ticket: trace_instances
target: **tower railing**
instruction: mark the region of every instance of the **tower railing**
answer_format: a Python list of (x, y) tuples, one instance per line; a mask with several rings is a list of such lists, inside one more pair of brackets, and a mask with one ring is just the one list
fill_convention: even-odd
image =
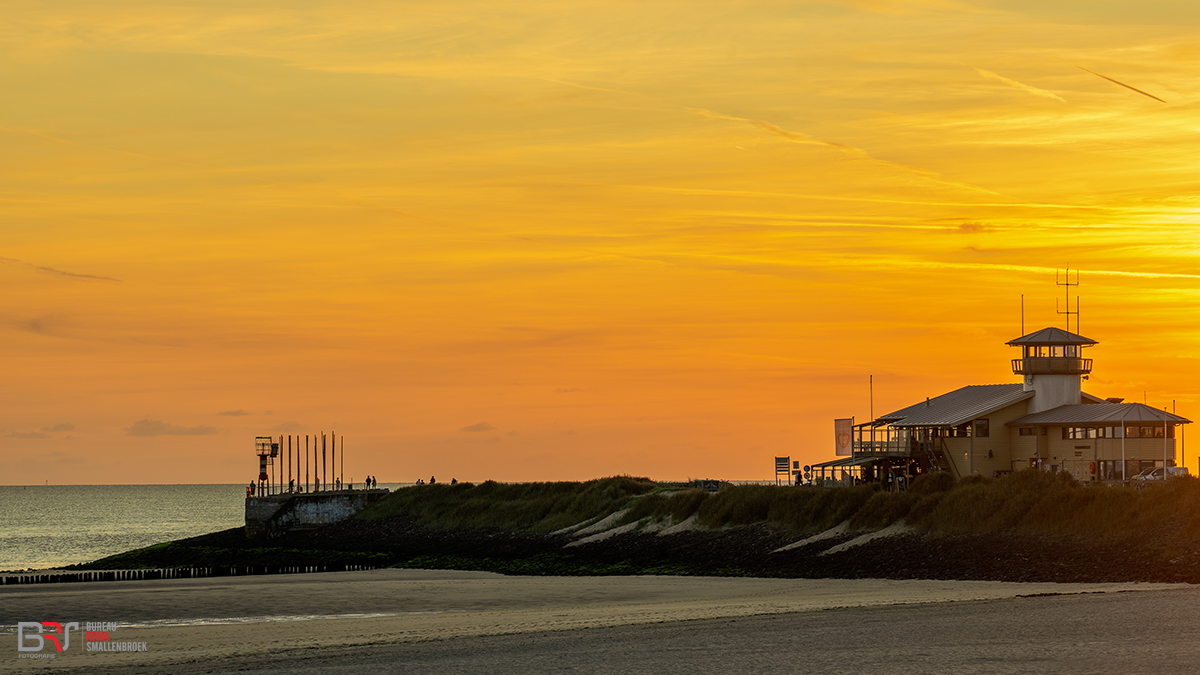
[(1026, 357), (1012, 360), (1013, 374), (1023, 375), (1030, 374), (1089, 374), (1092, 368), (1092, 359), (1088, 358), (1068, 357)]

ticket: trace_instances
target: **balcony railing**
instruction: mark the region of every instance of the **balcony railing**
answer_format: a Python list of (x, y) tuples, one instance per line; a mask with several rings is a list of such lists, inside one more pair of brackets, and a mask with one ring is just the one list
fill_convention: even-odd
[(853, 444), (853, 449), (856, 455), (869, 455), (873, 454), (897, 456), (903, 456), (908, 455), (911, 451), (911, 445), (907, 440), (891, 439), (881, 439), (874, 441), (867, 439), (862, 440), (855, 440)]
[(1018, 375), (1035, 374), (1089, 374), (1092, 368), (1092, 359), (1072, 357), (1027, 357), (1025, 358), (1012, 360), (1013, 372)]

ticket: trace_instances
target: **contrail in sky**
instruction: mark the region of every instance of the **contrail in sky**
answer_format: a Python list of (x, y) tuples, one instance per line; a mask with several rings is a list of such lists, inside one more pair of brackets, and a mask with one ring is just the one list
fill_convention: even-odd
[(1035, 95), (1056, 100), (1060, 102), (1066, 103), (1067, 101), (1053, 92), (1048, 91), (1028, 85), (1018, 81), (1007, 78), (990, 71), (976, 67), (974, 70), (983, 77), (995, 80), (1014, 88), (1029, 92)]
[(1076, 66), (1077, 68), (1094, 75), (1153, 99), (1166, 104), (1167, 101), (1130, 85), (1124, 83), (1110, 77), (1103, 75), (1082, 67), (1083, 66)]
[(943, 179), (934, 172), (907, 165), (876, 158), (860, 148), (844, 144), (821, 140), (804, 133), (790, 131), (765, 121), (751, 118), (743, 118), (717, 113), (709, 110), (696, 108), (684, 108), (690, 112), (712, 119), (734, 121), (752, 125), (769, 133), (799, 144), (823, 146), (835, 149), (856, 158), (918, 174), (924, 178), (942, 184), (998, 196), (999, 194), (987, 189)]

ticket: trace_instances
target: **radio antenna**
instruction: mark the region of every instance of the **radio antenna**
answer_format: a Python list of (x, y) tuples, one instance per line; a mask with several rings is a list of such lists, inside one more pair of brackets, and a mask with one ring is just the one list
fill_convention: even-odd
[(1076, 309), (1073, 313), (1070, 309), (1069, 293), (1071, 287), (1079, 285), (1079, 273), (1077, 269), (1075, 282), (1071, 282), (1069, 274), (1070, 270), (1068, 264), (1062, 281), (1059, 281), (1058, 271), (1056, 269), (1056, 285), (1064, 287), (1065, 304), (1066, 310), (1059, 310), (1057, 300), (1056, 301), (1056, 314), (1067, 316), (1067, 332), (1070, 332), (1070, 316), (1075, 314), (1077, 324), (1075, 329), (1079, 330), (1078, 319), (1078, 294)]

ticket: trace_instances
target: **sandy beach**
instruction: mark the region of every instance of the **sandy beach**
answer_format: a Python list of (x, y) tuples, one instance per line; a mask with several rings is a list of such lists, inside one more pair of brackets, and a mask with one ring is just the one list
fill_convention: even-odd
[[(715, 620), (768, 620), (773, 617), (829, 614), (827, 610), (853, 611), (954, 605), (1028, 598), (1112, 598), (1181, 596), (1200, 601), (1194, 586), (1169, 584), (1029, 584), (979, 581), (839, 580), (677, 577), (518, 577), (471, 571), (384, 570), (342, 573), (30, 586), (0, 588), (0, 618), (6, 630), (0, 672), (40, 669), (152, 673), (217, 672), (263, 668), (264, 672), (297, 668), (315, 659), (323, 663), (336, 652), (362, 661), (402, 645), (465, 643), (505, 636), (544, 636), (563, 632), (636, 627), (696, 627)], [(110, 641), (146, 642), (145, 652), (123, 653), (87, 652), (81, 634), (74, 634), (70, 648), (53, 659), (17, 659), (15, 626), (18, 621), (113, 622)]]

